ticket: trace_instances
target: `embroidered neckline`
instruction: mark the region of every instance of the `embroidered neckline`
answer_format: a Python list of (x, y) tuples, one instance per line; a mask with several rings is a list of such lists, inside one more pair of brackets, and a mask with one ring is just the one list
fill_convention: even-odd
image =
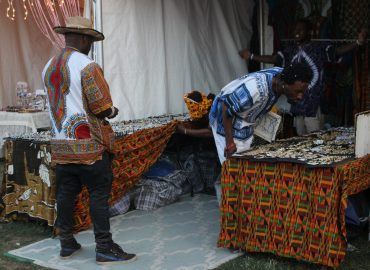
[(66, 46), (66, 48), (74, 50), (78, 52), (79, 52), (81, 51), (76, 48), (71, 46)]

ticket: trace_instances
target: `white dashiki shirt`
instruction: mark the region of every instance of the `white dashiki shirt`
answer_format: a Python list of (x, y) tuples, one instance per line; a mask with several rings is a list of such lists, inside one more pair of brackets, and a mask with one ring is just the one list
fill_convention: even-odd
[(58, 55), (50, 60), (46, 65), (42, 73), (44, 84), (48, 99), (52, 131), (51, 148), (52, 160), (58, 164), (67, 164), (71, 163), (82, 164), (91, 164), (98, 160), (102, 159), (102, 155), (104, 151), (108, 151), (112, 152), (114, 141), (114, 133), (108, 121), (95, 117), (100, 113), (108, 109), (112, 106), (112, 101), (108, 85), (104, 77), (103, 72), (99, 65), (87, 56), (74, 49), (67, 47)]
[(277, 95), (272, 88), (272, 79), (281, 73), (283, 69), (278, 67), (274, 67), (245, 75), (227, 84), (216, 97), (212, 105), (209, 116), (209, 122), (212, 130), (221, 164), (225, 161), (224, 150), (226, 145), (225, 138), (225, 134), (222, 117), (222, 103), (226, 104), (228, 116), (232, 118), (232, 133), (237, 149), (237, 153), (243, 152), (249, 149), (253, 140), (254, 124), (259, 117), (267, 113), (274, 104), (277, 99)]

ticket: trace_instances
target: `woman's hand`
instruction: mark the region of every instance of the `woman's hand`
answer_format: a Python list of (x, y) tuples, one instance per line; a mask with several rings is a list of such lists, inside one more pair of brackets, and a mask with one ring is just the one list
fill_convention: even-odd
[(178, 123), (176, 127), (176, 133), (182, 134), (186, 134), (186, 130), (185, 126), (181, 123)]

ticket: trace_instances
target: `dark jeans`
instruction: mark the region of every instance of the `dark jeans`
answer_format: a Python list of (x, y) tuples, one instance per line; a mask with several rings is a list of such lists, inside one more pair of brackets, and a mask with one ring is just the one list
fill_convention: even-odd
[(111, 191), (113, 174), (111, 168), (111, 157), (109, 153), (105, 152), (102, 159), (97, 161), (93, 165), (73, 164), (68, 164), (64, 165), (58, 164), (56, 168), (57, 196), (57, 217), (56, 226), (60, 231), (60, 239), (62, 244), (73, 238), (72, 229), (74, 224), (73, 215), (76, 197), (80, 192), (84, 184), (88, 188), (90, 200), (90, 213), (94, 228), (95, 239), (97, 250), (103, 250), (109, 246), (112, 241), (110, 230), (108, 199)]

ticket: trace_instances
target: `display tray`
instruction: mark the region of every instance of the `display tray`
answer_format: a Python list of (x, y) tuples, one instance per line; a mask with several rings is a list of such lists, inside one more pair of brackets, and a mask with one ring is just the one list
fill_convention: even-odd
[(41, 112), (44, 110), (39, 109), (29, 108), (25, 108), (18, 106), (7, 106), (7, 107), (2, 109), (1, 111), (11, 112), (28, 113)]
[(353, 128), (338, 127), (325, 131), (316, 132), (304, 136), (291, 138), (277, 141), (273, 143), (259, 146), (251, 149), (242, 153), (235, 154), (232, 156), (253, 161), (278, 162), (291, 162), (305, 164), (312, 167), (321, 167), (336, 166), (341, 163), (346, 162), (355, 158), (355, 151), (354, 147), (355, 137), (355, 133)]

